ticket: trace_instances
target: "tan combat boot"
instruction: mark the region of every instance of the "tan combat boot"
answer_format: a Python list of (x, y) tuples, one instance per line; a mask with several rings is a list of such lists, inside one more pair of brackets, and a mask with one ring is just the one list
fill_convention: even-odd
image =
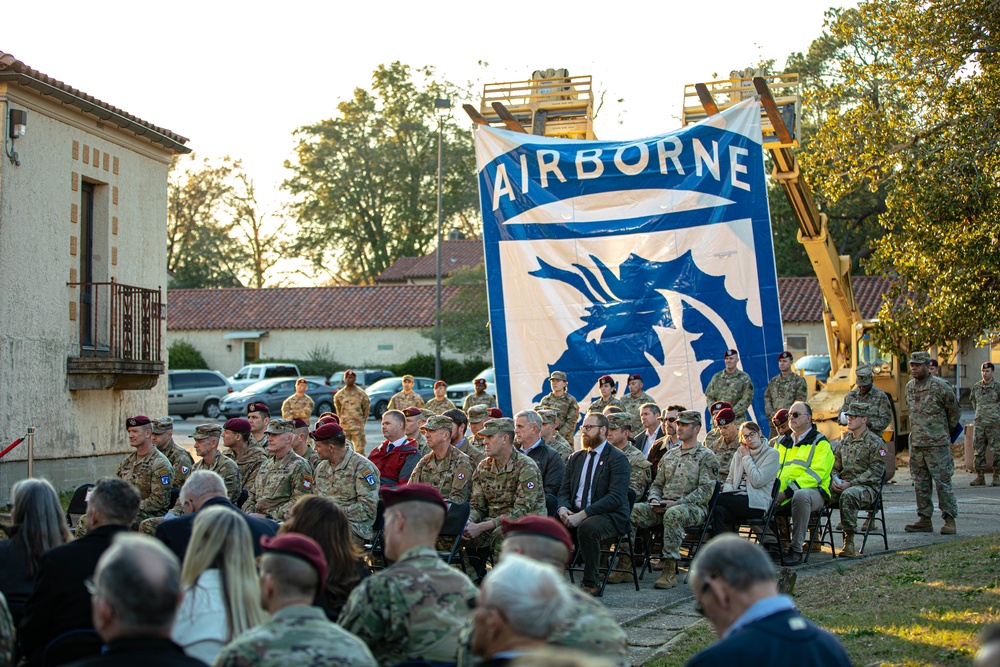
[(956, 526), (954, 517), (949, 517), (945, 516), (945, 523), (940, 530), (940, 534), (945, 535), (952, 535), (956, 534)]
[(659, 589), (669, 589), (675, 587), (676, 583), (676, 560), (669, 558), (665, 558), (661, 561), (664, 565), (663, 571), (654, 584), (654, 588)]
[[(984, 472), (977, 470), (976, 477), (969, 485), (973, 487), (978, 486), (985, 486), (985, 479)], [(994, 480), (996, 474), (994, 472)]]
[(618, 558), (616, 565), (616, 570), (629, 570), (625, 572), (612, 572), (608, 580), (608, 584), (615, 584), (633, 581), (631, 572), (632, 562), (630, 555), (626, 554), (621, 554)]
[(1000, 471), (994, 470), (992, 477), (991, 486), (995, 487), (1000, 486)]
[(904, 530), (907, 532), (933, 532), (932, 520), (928, 517), (920, 517), (917, 522), (904, 526)]
[(851, 558), (858, 556), (854, 543), (854, 534), (846, 531), (844, 533), (844, 546), (839, 555), (840, 557)]

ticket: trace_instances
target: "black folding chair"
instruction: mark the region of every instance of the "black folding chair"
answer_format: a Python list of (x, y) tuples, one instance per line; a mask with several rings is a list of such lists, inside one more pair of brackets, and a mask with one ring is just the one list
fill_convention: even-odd
[(84, 484), (76, 489), (69, 503), (65, 516), (68, 525), (72, 530), (76, 525), (73, 518), (77, 516), (77, 522), (87, 511), (87, 497), (90, 491), (96, 485), (92, 484)]
[[(764, 535), (772, 520), (777, 509), (777, 497), (780, 490), (781, 480), (776, 478), (772, 486), (771, 499), (768, 508), (763, 517), (759, 518), (752, 518), (743, 520), (740, 527), (747, 527), (749, 530), (747, 535), (747, 539), (754, 538), (759, 545), (762, 541)], [(759, 532), (755, 531), (754, 528), (760, 528)]]
[[(883, 494), (886, 475), (883, 471), (874, 501), (866, 508), (860, 510), (858, 518), (859, 522), (863, 520), (863, 531), (862, 546), (856, 551), (859, 555), (863, 554), (869, 535), (873, 534), (882, 537), (885, 549), (888, 550), (888, 543), (883, 501)], [(832, 511), (824, 529), (830, 536), (831, 544), (833, 544), (833, 533), (843, 533), (842, 529), (836, 529), (832, 524)], [(872, 526), (877, 523), (879, 527), (878, 530), (872, 531)]]
[(373, 538), (370, 544), (364, 545), (368, 555), (367, 560), (369, 569), (374, 572), (385, 568), (386, 564), (384, 553), (383, 531), (384, 531), (384, 503), (379, 499), (377, 506), (376, 515), (373, 524)]
[[(608, 548), (601, 548), (601, 559), (608, 556), (608, 565), (599, 586), (598, 598), (602, 596), (612, 572), (630, 573), (634, 582), (635, 590), (639, 591), (638, 576), (635, 564), (634, 554), (631, 554), (632, 534), (632, 527), (630, 520), (625, 530), (605, 543), (608, 544)], [(571, 581), (574, 582), (574, 572), (583, 572), (582, 556), (580, 550), (576, 549), (571, 563), (568, 569)], [(628, 545), (630, 553), (631, 569), (615, 568), (624, 545)], [(628, 491), (629, 513), (630, 517), (636, 499), (636, 493), (631, 487)], [(577, 538), (574, 530), (574, 540)]]
[(444, 523), (439, 533), (439, 544), (443, 541), (450, 544), (450, 548), (446, 550), (439, 550), (438, 554), (449, 566), (461, 549), (461, 538), (469, 518), (471, 510), (469, 502), (463, 503), (451, 503)]
[[(811, 513), (808, 524), (809, 540), (803, 548), (803, 563), (807, 563), (818, 535), (822, 546), (826, 546), (826, 538), (828, 538), (833, 558), (837, 557), (836, 548), (833, 538), (830, 520), (833, 508), (828, 498), (826, 503), (819, 509)], [(778, 517), (790, 517), (790, 505), (777, 508), (772, 518), (774, 525), (774, 533), (776, 537), (783, 564), (785, 551), (781, 534), (776, 524)]]
[[(680, 548), (685, 550), (678, 562), (685, 564), (689, 572), (691, 563), (705, 541), (707, 533), (713, 532), (712, 527), (713, 523), (712, 519), (723, 486), (721, 482), (716, 481), (714, 491), (708, 506), (706, 519), (702, 524), (685, 527), (685, 535)], [(687, 572), (685, 572), (685, 582), (687, 579)]]
[(241, 509), (248, 499), (249, 493), (247, 489), (241, 489), (241, 492), (236, 502), (236, 506)]

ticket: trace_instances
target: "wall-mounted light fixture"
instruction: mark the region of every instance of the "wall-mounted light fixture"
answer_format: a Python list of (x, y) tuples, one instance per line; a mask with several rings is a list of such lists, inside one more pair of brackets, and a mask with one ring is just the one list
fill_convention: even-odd
[(26, 110), (14, 109), (10, 109), (8, 116), (8, 129), (7, 136), (4, 137), (4, 145), (6, 154), (15, 166), (20, 166), (18, 153), (14, 149), (14, 142), (26, 134), (27, 114)]
[(230, 344), (226, 344), (226, 350), (227, 352), (231, 352), (232, 350), (232, 345)]

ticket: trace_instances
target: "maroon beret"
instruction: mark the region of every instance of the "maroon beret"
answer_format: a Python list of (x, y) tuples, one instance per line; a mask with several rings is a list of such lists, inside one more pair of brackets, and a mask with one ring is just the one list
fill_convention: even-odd
[(414, 406), (410, 406), (402, 410), (404, 416), (409, 417), (418, 417), (422, 415), (420, 408)]
[(736, 420), (736, 413), (730, 408), (724, 408), (715, 415), (714, 420), (717, 425), (726, 425), (732, 423)]
[(446, 382), (442, 380), (437, 380), (434, 384), (435, 389), (439, 385), (447, 387), (448, 386)]
[(987, 369), (991, 370), (995, 370), (994, 364), (991, 362), (984, 362), (982, 365), (981, 369), (983, 370)]
[(777, 358), (778, 360), (787, 359), (791, 359), (794, 357), (793, 356), (790, 352), (786, 351), (782, 351), (782, 352), (778, 354)]
[(147, 416), (141, 415), (137, 415), (126, 420), (126, 428), (141, 426), (151, 425), (151, 420)]
[(710, 412), (714, 414), (716, 412), (727, 408), (731, 409), (732, 405), (728, 402), (724, 401), (717, 401), (710, 406)]
[(349, 375), (354, 376), (356, 377), (356, 373), (355, 371), (351, 369), (346, 369), (348, 370), (345, 370), (343, 375), (345, 376)]
[(937, 359), (932, 358), (927, 364), (931, 367), (939, 367), (939, 364)]
[(301, 418), (296, 417), (292, 420), (295, 425), (295, 429), (304, 428), (310, 427), (307, 421)]
[(627, 382), (631, 382), (633, 380), (639, 380), (641, 381), (642, 379), (641, 375), (637, 374), (630, 374), (627, 379)]
[(317, 425), (322, 424), (331, 423), (340, 424), (340, 420), (338, 416), (334, 414), (330, 414), (325, 416), (318, 420)]
[(501, 516), (501, 523), (502, 531), (505, 536), (510, 536), (514, 534), (526, 534), (542, 536), (562, 542), (572, 555), (574, 548), (574, 543), (568, 530), (556, 519), (551, 517), (535, 515), (529, 515), (516, 520), (511, 520), (505, 516)]
[(337, 423), (330, 421), (320, 422), (317, 426), (317, 428), (309, 433), (310, 437), (318, 441), (322, 441), (331, 439), (339, 434), (343, 433), (342, 427)]
[(266, 403), (260, 402), (251, 402), (247, 407), (247, 414), (254, 412), (258, 412), (267, 413), (269, 416), (270, 411)]
[(772, 418), (772, 424), (777, 425), (775, 426), (787, 424), (789, 417), (787, 409), (780, 409)]
[(477, 384), (481, 384), (486, 385), (487, 383), (485, 379), (483, 378), (477, 378), (474, 380), (474, 384), (479, 385)]
[(728, 349), (724, 354), (724, 358), (728, 358), (736, 356), (738, 356), (738, 351), (735, 349)]
[(431, 485), (417, 482), (414, 482), (392, 488), (385, 487), (381, 489), (381, 498), (386, 508), (401, 502), (414, 501), (421, 501), (439, 505), (447, 512), (448, 506), (439, 490)]
[(250, 433), (252, 430), (252, 426), (248, 420), (244, 418), (231, 418), (224, 423), (223, 428), (234, 432), (243, 433)]
[(488, 418), (492, 419), (496, 419), (503, 418), (503, 412), (498, 408), (493, 407), (488, 409)]
[(305, 535), (292, 532), (275, 536), (263, 535), (260, 539), (260, 545), (265, 552), (278, 553), (293, 556), (301, 559), (312, 565), (319, 575), (317, 591), (321, 591), (325, 587), (327, 572), (327, 560), (322, 550), (316, 541)]
[(599, 378), (598, 382), (599, 386), (606, 383), (614, 385), (614, 379), (609, 375), (604, 375)]

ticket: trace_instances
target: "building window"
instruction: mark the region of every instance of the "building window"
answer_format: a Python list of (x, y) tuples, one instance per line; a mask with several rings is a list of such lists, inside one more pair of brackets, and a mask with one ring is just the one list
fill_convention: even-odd
[(392, 344), (380, 344), (376, 347), (378, 351), (390, 351), (394, 349), (394, 345)]
[(792, 353), (794, 359), (796, 359), (807, 354), (808, 352), (808, 336), (802, 335), (787, 335), (785, 338), (785, 349)]
[(260, 359), (260, 344), (259, 340), (245, 340), (243, 343), (243, 364), (247, 364), (252, 363)]
[(1000, 341), (991, 343), (990, 348), (990, 355), (989, 359), (992, 363), (996, 364), (1000, 364)]

